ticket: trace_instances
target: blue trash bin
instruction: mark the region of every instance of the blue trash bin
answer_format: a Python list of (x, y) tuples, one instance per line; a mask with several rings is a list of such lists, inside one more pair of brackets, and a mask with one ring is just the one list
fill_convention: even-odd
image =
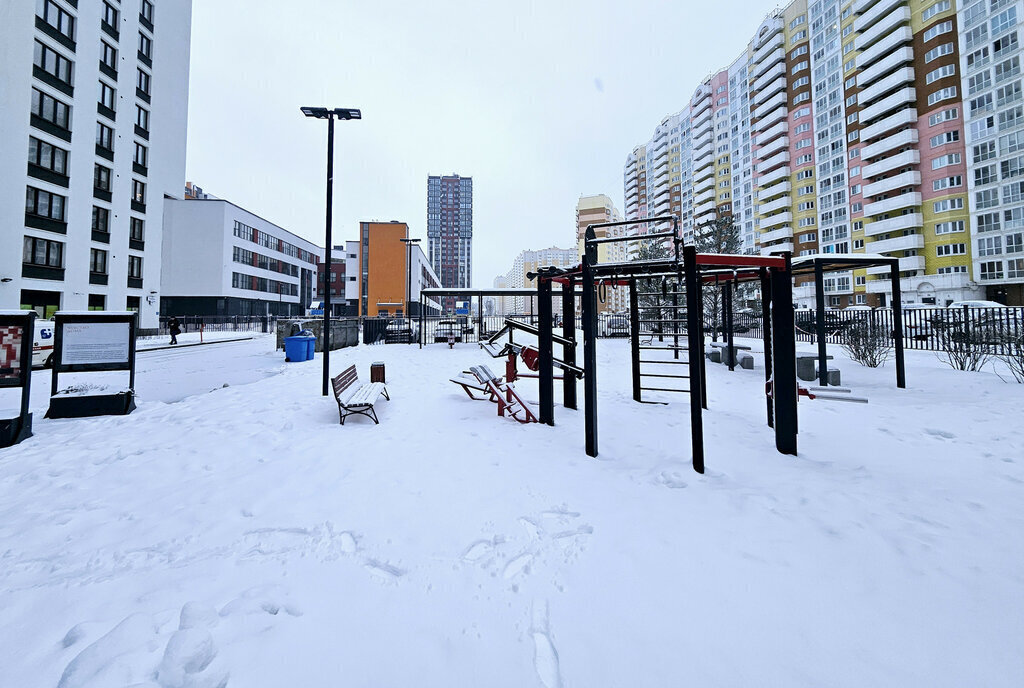
[(284, 337), (284, 345), (287, 362), (301, 362), (313, 359), (312, 351), (315, 346), (315, 337), (297, 336)]

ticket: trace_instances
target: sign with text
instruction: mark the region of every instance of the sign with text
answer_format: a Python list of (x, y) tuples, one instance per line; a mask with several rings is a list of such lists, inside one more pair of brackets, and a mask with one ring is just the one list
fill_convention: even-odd
[(94, 322), (88, 323), (78, 322), (65, 324), (62, 333), (63, 337), (61, 357), (61, 362), (65, 365), (129, 364), (131, 335), (129, 322)]
[(2, 325), (0, 329), (0, 387), (17, 386), (22, 385), (22, 370), (21, 366), (22, 350), (25, 340), (23, 327), (19, 325)]

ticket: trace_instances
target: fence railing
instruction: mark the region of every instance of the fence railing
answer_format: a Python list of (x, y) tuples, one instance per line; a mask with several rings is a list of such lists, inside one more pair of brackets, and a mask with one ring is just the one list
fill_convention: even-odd
[[(274, 332), (276, 328), (277, 316), (176, 316), (183, 333), (200, 331), (200, 326), (205, 332), (220, 331), (257, 332)], [(167, 324), (171, 316), (160, 316), (159, 321), (159, 334), (166, 334), (170, 331)]]

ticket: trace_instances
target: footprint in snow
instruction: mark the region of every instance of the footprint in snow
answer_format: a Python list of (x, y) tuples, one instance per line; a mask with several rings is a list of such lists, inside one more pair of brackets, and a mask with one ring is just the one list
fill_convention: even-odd
[(956, 438), (955, 434), (950, 432), (939, 429), (929, 428), (925, 428), (925, 432), (928, 434), (938, 438), (943, 439), (951, 440)]

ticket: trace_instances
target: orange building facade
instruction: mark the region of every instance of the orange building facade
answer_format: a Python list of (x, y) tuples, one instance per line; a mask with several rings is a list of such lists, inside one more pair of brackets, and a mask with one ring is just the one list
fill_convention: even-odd
[(431, 268), (421, 248), (417, 245), (410, 245), (402, 240), (409, 238), (409, 226), (404, 222), (392, 221), (388, 222), (361, 222), (359, 245), (359, 315), (366, 317), (409, 315), (413, 317), (418, 316), (420, 288), (439, 287), (439, 281)]

